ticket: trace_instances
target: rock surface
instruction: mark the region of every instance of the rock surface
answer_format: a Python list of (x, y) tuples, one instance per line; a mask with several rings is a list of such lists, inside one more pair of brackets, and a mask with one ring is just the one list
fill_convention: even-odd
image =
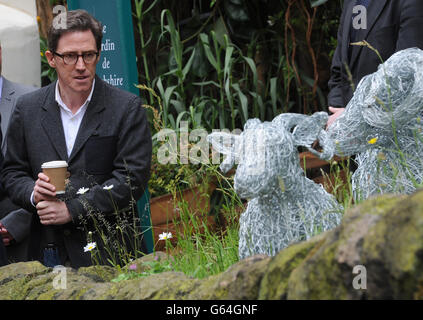
[[(309, 241), (292, 245), (273, 257), (255, 256), (242, 260), (221, 274), (202, 279), (191, 278), (179, 272), (165, 272), (141, 278), (116, 282), (110, 281), (118, 275), (115, 269), (108, 267), (90, 267), (77, 270), (66, 268), (66, 281), (58, 284), (59, 274), (37, 262), (31, 262), (12, 264), (0, 268), (0, 299), (89, 299), (233, 299), (423, 299), (423, 190), (410, 196), (400, 196), (386, 195), (371, 199), (347, 212), (341, 225), (337, 228), (313, 238)], [(156, 257), (149, 255), (131, 263), (141, 267), (143, 261), (151, 261), (155, 259), (167, 259), (166, 255), (157, 252)], [(65, 284), (65, 288), (59, 286)]]

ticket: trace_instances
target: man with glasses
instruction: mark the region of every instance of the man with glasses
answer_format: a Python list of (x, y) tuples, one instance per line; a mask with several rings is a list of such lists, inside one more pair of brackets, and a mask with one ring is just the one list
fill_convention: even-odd
[[(58, 81), (20, 99), (11, 120), (8, 139), (8, 148), (2, 173), (4, 184), (13, 201), (36, 214), (31, 228), (32, 258), (45, 262), (46, 254), (45, 248), (51, 239), (47, 240), (53, 234), (59, 257), (57, 264), (69, 265), (76, 268), (91, 265), (91, 252), (83, 252), (87, 242), (96, 242), (98, 253), (95, 258), (106, 264), (107, 258), (119, 263), (111, 257), (118, 248), (105, 248), (107, 241), (104, 237), (112, 236), (116, 231), (117, 221), (131, 219), (123, 213), (143, 194), (149, 178), (151, 157), (151, 137), (146, 115), (139, 98), (131, 93), (112, 87), (96, 76), (96, 66), (100, 59), (102, 32), (101, 24), (84, 10), (63, 12), (60, 20), (66, 23), (66, 27), (51, 25), (48, 36), (49, 49), (45, 54), (51, 67), (57, 69)], [(47, 176), (41, 172), (41, 164), (57, 160), (67, 161), (70, 174), (65, 196), (58, 198), (54, 187)], [(125, 234), (122, 239), (139, 237), (139, 234)], [(130, 252), (132, 248), (125, 247)]]

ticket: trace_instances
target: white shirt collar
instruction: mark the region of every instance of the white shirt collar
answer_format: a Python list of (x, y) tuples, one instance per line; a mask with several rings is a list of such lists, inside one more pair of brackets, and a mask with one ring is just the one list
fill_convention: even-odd
[[(57, 80), (55, 88), (55, 99), (56, 101), (59, 105), (61, 107), (67, 112), (71, 112), (72, 113), (70, 109), (66, 105), (63, 101), (60, 94), (59, 87), (59, 80)], [(91, 101), (95, 85), (95, 77), (93, 80), (91, 91), (87, 99), (81, 107), (80, 107), (75, 115), (79, 113), (83, 108), (84, 110), (90, 101)]]

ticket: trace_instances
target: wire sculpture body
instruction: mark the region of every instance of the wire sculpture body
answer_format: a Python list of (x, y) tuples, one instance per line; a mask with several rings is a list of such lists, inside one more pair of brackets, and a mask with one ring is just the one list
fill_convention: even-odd
[(423, 182), (423, 147), (421, 134), (423, 127), (421, 119), (423, 112), (423, 51), (416, 48), (410, 48), (396, 53), (380, 66), (376, 72), (363, 78), (358, 85), (353, 97), (347, 106), (344, 113), (332, 124), (328, 131), (330, 137), (335, 143), (334, 152), (341, 156), (347, 156), (356, 155), (357, 168), (352, 177), (352, 185), (355, 201), (362, 200), (376, 194), (391, 193), (411, 194)]
[[(271, 122), (261, 122), (257, 119), (248, 120), (244, 127), (244, 131), (239, 135), (217, 132), (210, 134), (208, 139), (216, 150), (227, 156), (220, 166), (222, 171), (226, 172), (236, 163), (238, 164), (234, 180), (234, 189), (240, 197), (249, 200), (246, 211), (240, 216), (239, 245), (239, 255), (240, 259), (256, 254), (274, 255), (282, 249), (295, 242), (306, 240), (320, 232), (328, 230), (338, 225), (342, 217), (342, 206), (338, 204), (335, 198), (324, 190), (323, 186), (306, 178), (303, 170), (300, 165), (297, 147), (300, 145), (308, 147), (313, 152), (310, 145), (318, 138), (322, 146), (327, 146), (331, 151), (331, 142), (324, 128), (328, 117), (326, 113), (322, 112), (309, 116), (294, 114), (283, 114), (278, 116)], [(330, 158), (331, 154), (324, 152), (318, 156), (325, 158)]]

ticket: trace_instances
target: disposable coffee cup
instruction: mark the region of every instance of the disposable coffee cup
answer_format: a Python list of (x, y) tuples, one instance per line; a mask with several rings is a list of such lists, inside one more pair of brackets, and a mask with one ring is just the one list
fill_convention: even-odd
[(64, 194), (65, 192), (65, 181), (67, 177), (67, 169), (68, 165), (66, 161), (53, 161), (49, 162), (43, 163), (41, 167), (44, 174), (48, 176), (50, 180), (50, 183), (54, 185), (56, 189), (56, 194)]

